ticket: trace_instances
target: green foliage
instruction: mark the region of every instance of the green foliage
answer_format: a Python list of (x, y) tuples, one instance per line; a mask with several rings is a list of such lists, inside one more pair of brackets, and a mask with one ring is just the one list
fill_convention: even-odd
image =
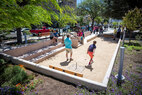
[(137, 29), (137, 28), (142, 26), (142, 9), (134, 8), (136, 9), (132, 10), (128, 11), (128, 12), (123, 19), (123, 21), (126, 26), (129, 30), (133, 30), (132, 31)]
[[(60, 11), (61, 10), (57, 2), (55, 1), (57, 0), (25, 0), (27, 1), (23, 0), (18, 1), (16, 0), (0, 0), (0, 12), (1, 10), (0, 18), (1, 16), (0, 21), (0, 30), (11, 30), (15, 28), (26, 27), (30, 27), (32, 23), (33, 24), (36, 25), (42, 23), (40, 22), (45, 22), (49, 24), (52, 24), (51, 19), (51, 15), (55, 12), (51, 8), (56, 9)], [(46, 6), (47, 5), (45, 4), (50, 4), (51, 6)], [(45, 6), (47, 7), (45, 9)]]
[(3, 64), (5, 64), (6, 63), (4, 59), (0, 59), (0, 65)]
[(113, 24), (112, 22), (113, 26), (117, 26), (118, 24), (118, 22), (113, 22)]
[(124, 45), (127, 49), (128, 51), (137, 50), (137, 51), (142, 50), (142, 47), (140, 43), (136, 42), (132, 42), (130, 43), (124, 43)]
[(104, 0), (104, 5), (105, 3), (104, 8), (105, 6), (103, 15), (107, 17), (110, 17), (116, 19), (123, 19), (121, 18), (126, 15), (124, 14), (129, 11), (127, 10), (131, 10), (135, 8), (136, 7), (141, 8), (141, 0), (130, 0), (132, 1), (128, 0)]
[(80, 26), (84, 25), (83, 16), (79, 16), (77, 19), (78, 23), (80, 23)]
[(0, 81), (3, 82), (1, 81), (5, 82), (1, 85), (4, 86), (14, 86), (19, 83), (23, 83), (25, 79), (26, 81), (28, 78), (28, 76), (24, 69), (19, 66), (7, 65), (9, 66), (5, 67), (3, 72), (0, 76)]
[(31, 35), (32, 34), (29, 30), (25, 30), (24, 32), (23, 30), (23, 35), (25, 33), (27, 35)]
[(103, 21), (102, 17), (98, 16), (95, 18), (95, 22), (98, 24), (102, 22)]
[(68, 24), (73, 24), (77, 23), (76, 19), (77, 19), (75, 12), (74, 14), (74, 9), (69, 7), (70, 6), (63, 6), (65, 7), (61, 7), (61, 11), (63, 11), (59, 13), (58, 16), (58, 20), (57, 20), (60, 28), (63, 27), (64, 27)]
[(84, 0), (83, 2), (79, 4), (78, 9), (81, 14), (86, 15), (90, 15), (90, 17), (92, 21), (92, 26), (93, 28), (95, 18), (101, 15), (102, 6), (102, 2), (101, 4), (100, 0)]

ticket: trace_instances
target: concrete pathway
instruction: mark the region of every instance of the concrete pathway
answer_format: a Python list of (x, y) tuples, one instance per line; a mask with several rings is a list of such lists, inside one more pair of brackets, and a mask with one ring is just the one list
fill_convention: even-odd
[(97, 48), (95, 52), (95, 55), (93, 59), (94, 61), (91, 68), (87, 67), (87, 68), (84, 66), (88, 65), (89, 59), (90, 61), (88, 54), (87, 55), (87, 50), (89, 46), (89, 45), (93, 43), (93, 40), (85, 44), (76, 49), (73, 49), (73, 61), (69, 62), (66, 61), (66, 56), (65, 58), (66, 51), (60, 53), (38, 64), (43, 65), (49, 67), (49, 65), (50, 65), (62, 68), (76, 72), (81, 73), (83, 74), (83, 78), (84, 78), (99, 82), (102, 82), (108, 69), (108, 67), (110, 63), (111, 59), (116, 48), (117, 44), (116, 42), (111, 39), (113, 38), (104, 38), (98, 37), (95, 39), (97, 41), (97, 45), (96, 43)]

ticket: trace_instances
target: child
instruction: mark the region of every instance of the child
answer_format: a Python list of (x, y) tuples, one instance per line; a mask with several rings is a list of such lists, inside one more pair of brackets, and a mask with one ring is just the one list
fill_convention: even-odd
[(87, 55), (88, 53), (90, 57), (90, 60), (88, 66), (92, 66), (90, 65), (94, 62), (93, 61), (94, 52), (96, 48), (96, 41), (93, 41), (93, 44), (90, 45), (87, 51)]

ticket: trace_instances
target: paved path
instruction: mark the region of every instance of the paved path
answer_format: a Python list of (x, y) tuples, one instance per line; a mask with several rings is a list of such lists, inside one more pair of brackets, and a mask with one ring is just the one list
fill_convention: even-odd
[(89, 45), (93, 43), (93, 40), (85, 44), (76, 49), (73, 49), (73, 58), (74, 60), (70, 62), (67, 62), (65, 61), (66, 59), (65, 55), (66, 51), (60, 53), (38, 64), (40, 64), (49, 67), (47, 66), (51, 65), (62, 68), (77, 72), (81, 73), (83, 74), (83, 78), (86, 78), (94, 81), (101, 82), (102, 82), (106, 73), (112, 57), (117, 45), (118, 44), (111, 39), (113, 38), (104, 38), (98, 37), (95, 39), (97, 41), (97, 45), (96, 43), (97, 48), (95, 52), (94, 61), (93, 65), (92, 63), (92, 68), (87, 68), (84, 66), (88, 65), (89, 59), (89, 57), (87, 53), (87, 48), (88, 50)]

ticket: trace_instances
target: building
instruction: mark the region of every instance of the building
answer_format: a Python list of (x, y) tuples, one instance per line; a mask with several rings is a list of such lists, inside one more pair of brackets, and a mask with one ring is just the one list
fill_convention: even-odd
[(56, 1), (60, 3), (59, 4), (63, 6), (67, 5), (71, 7), (76, 8), (77, 2), (77, 0), (58, 0)]

